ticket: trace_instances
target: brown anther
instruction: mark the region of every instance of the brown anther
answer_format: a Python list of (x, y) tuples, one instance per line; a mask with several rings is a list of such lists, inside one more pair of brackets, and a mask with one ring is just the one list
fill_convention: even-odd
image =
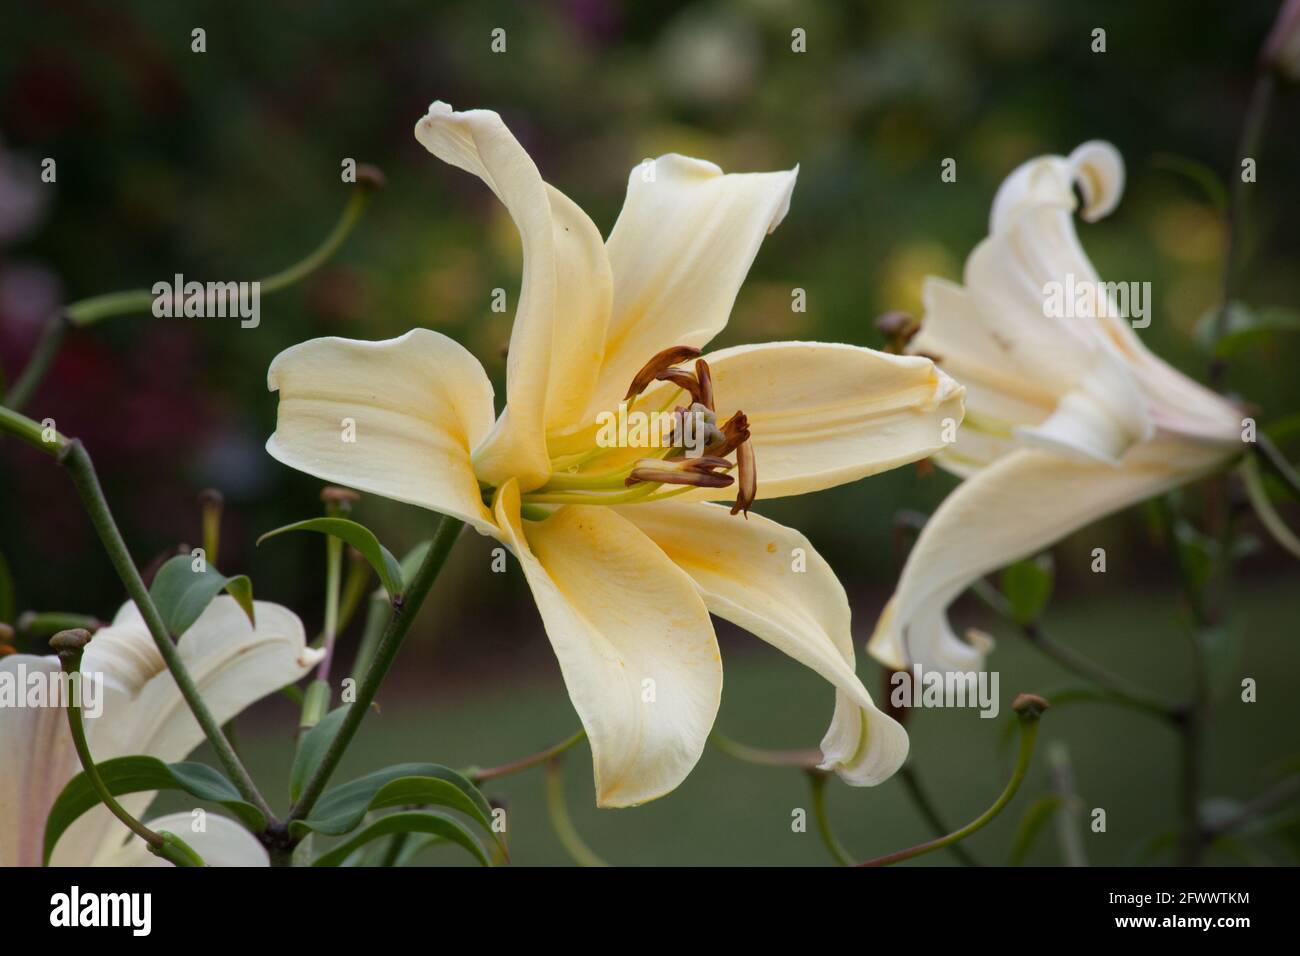
[(699, 395), (696, 400), (711, 410), (715, 410), (713, 386), (710, 367), (704, 358), (696, 359), (695, 370), (699, 388)]
[(739, 479), (736, 499), (730, 513), (734, 515), (743, 511), (747, 519), (749, 510), (755, 499), (757, 490), (756, 479), (756, 463), (752, 443), (746, 440), (736, 448)]
[(696, 458), (664, 459), (641, 459), (636, 462), (630, 475), (624, 482), (629, 486), (642, 482), (648, 482), (718, 488), (730, 486), (734, 480), (731, 476), (713, 469), (730, 469), (733, 465), (725, 459), (713, 456), (701, 456)]
[(701, 349), (690, 346), (679, 345), (662, 350), (651, 358), (635, 376), (623, 400), (628, 401), (639, 394), (665, 370), (690, 359), (697, 358), (701, 353)]
[(15, 632), (12, 626), (4, 622), (0, 622), (0, 644), (8, 644), (13, 640)]
[(686, 370), (677, 368), (670, 368), (658, 373), (655, 377), (656, 380), (672, 382), (690, 393), (693, 403), (702, 403), (701, 384), (692, 373)]
[(724, 457), (729, 454), (743, 443), (749, 439), (750, 435), (747, 418), (743, 411), (736, 411), (721, 427), (721, 431), (724, 437), (723, 441), (712, 444), (705, 450), (706, 454)]

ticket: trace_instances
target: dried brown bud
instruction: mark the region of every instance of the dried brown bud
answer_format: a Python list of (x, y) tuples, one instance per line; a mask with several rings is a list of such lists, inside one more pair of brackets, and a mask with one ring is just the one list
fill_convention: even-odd
[(351, 489), (335, 486), (327, 486), (322, 489), (320, 496), (321, 501), (328, 504), (332, 503), (350, 506), (361, 498), (361, 494)]
[(1012, 706), (1015, 712), (1025, 718), (1037, 719), (1050, 705), (1048, 699), (1032, 694), (1020, 694), (1014, 700)]

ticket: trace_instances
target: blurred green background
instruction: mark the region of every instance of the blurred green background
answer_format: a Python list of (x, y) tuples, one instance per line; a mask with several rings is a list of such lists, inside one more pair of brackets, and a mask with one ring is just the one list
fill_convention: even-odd
[[(64, 302), (169, 278), (256, 278), (296, 261), (329, 231), (348, 195), (338, 173), (345, 156), (380, 166), (388, 181), (339, 255), (302, 285), (263, 301), (261, 327), (243, 331), (234, 320), (120, 317), (72, 335), (28, 413), (86, 441), (139, 563), (200, 535), (196, 492), (211, 485), (226, 494), (222, 570), (251, 573), (259, 596), (295, 607), (312, 630), (321, 622), (322, 541), (293, 535), (253, 549), (258, 533), (319, 512), (318, 482), (276, 464), (261, 449), (276, 417), (264, 370), (280, 349), (323, 333), (378, 340), (424, 324), (463, 341), (501, 385), (511, 316), (489, 311), (492, 288), (518, 289), (519, 250), (511, 224), (480, 182), (429, 157), (410, 132), (432, 99), (499, 111), (544, 172), (607, 232), (620, 206), (629, 168), (668, 150), (708, 158), (733, 171), (801, 167), (790, 215), (764, 246), (719, 344), (798, 338), (880, 345), (872, 320), (886, 310), (918, 312), (922, 276), (958, 278), (1001, 179), (1022, 160), (1101, 137), (1117, 144), (1129, 165), (1126, 198), (1113, 216), (1080, 232), (1103, 278), (1153, 282), (1155, 314), (1143, 337), (1162, 356), (1199, 378), (1209, 361), (1194, 331), (1217, 301), (1224, 230), (1202, 191), (1167, 167), (1175, 155), (1228, 175), (1257, 52), (1276, 11), (1275, 3), (817, 3), (758, 0), (628, 4), (594, 0), (525, 3), (47, 2), (10, 12), (0, 42), (0, 362), (12, 382), (48, 316)], [(399, 758), (491, 765), (556, 741), (578, 726), (520, 574), (488, 574), (488, 543), (471, 535), (457, 549), (349, 766), (362, 771)], [(593, 844), (614, 862), (821, 862), (816, 836), (790, 834), (790, 808), (807, 804), (800, 774), (749, 767), (713, 751), (676, 795), (634, 812), (595, 812), (584, 745), (567, 760), (573, 815)], [(1152, 686), (1178, 692), (1189, 679), (1171, 558), (1137, 508), (1057, 547), (1058, 593), (1048, 621), (1060, 638)], [(1208, 764), (1210, 792), (1240, 799), (1257, 791), (1297, 752), (1297, 571), (1270, 544), (1240, 565), (1240, 660), (1224, 666)], [(17, 580), (18, 608), (110, 615), (123, 597), (65, 478), (34, 452), (0, 445), (0, 546)], [(1123, 862), (1175, 818), (1175, 739), (1139, 716), (1084, 705), (1051, 717), (1044, 735), (1068, 745), (1082, 797), (1109, 810), (1111, 831), (1086, 843), (1095, 862)], [(898, 572), (891, 529), (898, 510), (931, 511), (954, 481), (910, 468), (801, 499), (760, 503), (763, 513), (806, 530), (851, 592), (860, 648)], [(728, 672), (720, 727), (753, 745), (814, 746), (831, 711), (830, 689), (753, 639), (720, 626)], [(1241, 291), (1252, 306), (1296, 307), (1300, 142), (1293, 132), (1300, 92), (1279, 89), (1261, 156)], [(1001, 724), (964, 711), (912, 715), (914, 757), (949, 822), (972, 817), (999, 792), (1010, 762), (996, 746)], [(832, 784), (830, 802), (846, 843), (866, 855), (929, 836), (896, 780), (871, 792)], [(1228, 381), (1269, 424), (1300, 408), (1295, 335), (1262, 340), (1233, 355)], [(997, 633), (1005, 713), (1017, 691), (1050, 692), (1063, 675), (964, 602), (955, 618)], [(511, 799), (518, 862), (564, 860), (546, 826), (537, 771), (498, 788)], [(292, 748), (288, 703), (271, 700), (240, 722), (273, 780)], [(371, 497), (355, 513), (400, 554), (427, 532), (431, 516)], [(1042, 759), (1016, 807), (972, 845), (987, 863), (1002, 859), (1019, 811), (1046, 786)], [(1258, 704), (1242, 706), (1231, 693), (1242, 675), (1264, 678)], [(43, 157), (58, 160), (55, 185), (28, 181)], [(1102, 545), (1110, 557), (1105, 578), (1088, 573), (1087, 554)], [(940, 182), (940, 162), (957, 159), (957, 182)], [(793, 287), (807, 290), (807, 312), (789, 310)], [(806, 30), (807, 53), (791, 52), (791, 29)], [(1107, 52), (1090, 52), (1094, 28), (1107, 30)], [(206, 53), (190, 52), (193, 28), (206, 30)], [(507, 52), (490, 52), (493, 29), (506, 30)], [(869, 688), (881, 682), (874, 662), (859, 662)], [(1035, 860), (1059, 859), (1049, 837)]]

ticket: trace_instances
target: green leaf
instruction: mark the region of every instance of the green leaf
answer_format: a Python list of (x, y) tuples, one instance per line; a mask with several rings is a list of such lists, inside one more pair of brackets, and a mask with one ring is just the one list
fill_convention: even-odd
[(400, 600), (404, 588), (402, 568), (394, 557), (367, 527), (349, 519), (331, 517), (321, 517), (298, 522), (267, 532), (258, 539), (257, 545), (268, 539), (290, 531), (312, 531), (335, 536), (358, 550), (375, 571), (392, 601)]
[[(250, 831), (259, 832), (266, 826), (266, 820), (258, 809), (244, 801), (232, 783), (213, 768), (194, 762), (168, 764), (149, 756), (128, 756), (108, 760), (95, 766), (112, 796), (158, 790), (180, 790), (204, 801), (220, 804), (232, 812)], [(69, 782), (52, 805), (47, 821), (44, 838), (44, 859), (47, 864), (60, 837), (81, 815), (100, 803), (99, 796), (83, 771)]]
[(179, 555), (170, 559), (158, 570), (149, 593), (161, 613), (169, 634), (178, 638), (193, 625), (214, 598), (223, 590), (230, 594), (244, 611), (251, 624), (255, 625), (252, 585), (247, 576), (226, 577), (205, 562), (203, 571), (193, 570), (193, 560), (190, 556)]
[(320, 856), (312, 863), (312, 867), (330, 867), (340, 865), (358, 848), (378, 838), (401, 833), (418, 833), (431, 834), (462, 846), (484, 866), (492, 866), (491, 861), (481, 845), (459, 821), (447, 815), (428, 811), (407, 811), (381, 817), (349, 839)]
[(290, 773), (290, 800), (296, 802), (311, 775), (320, 763), (352, 705), (345, 704), (329, 712), (314, 726), (303, 735), (297, 747)]
[(392, 766), (356, 779), (324, 793), (307, 818), (289, 824), (295, 837), (312, 831), (326, 835), (340, 835), (356, 828), (370, 811), (397, 806), (441, 806), (464, 813), (494, 838), (505, 851), (505, 846), (499, 835), (493, 832), (491, 807), (478, 789), (462, 774), (441, 765), (422, 763), (406, 763)]
[(1056, 795), (1050, 795), (1038, 799), (1027, 808), (1021, 818), (1009, 852), (1008, 866), (1020, 866), (1043, 828), (1063, 805), (1062, 799)]
[(400, 565), (403, 581), (408, 580), (413, 577), (418, 569), (422, 564), (432, 544), (432, 538), (418, 543), (401, 559)]
[(1012, 617), (1018, 624), (1027, 625), (1037, 621), (1051, 596), (1054, 576), (1051, 555), (1045, 553), (1034, 558), (1022, 560), (1005, 568), (1001, 575), (1001, 589), (1008, 603)]
[(1206, 352), (1218, 358), (1228, 358), (1247, 348), (1268, 344), (1277, 333), (1300, 331), (1300, 312), (1282, 307), (1266, 307), (1256, 311), (1243, 303), (1234, 301), (1229, 305), (1225, 330), (1222, 337), (1215, 341), (1219, 310), (1215, 308), (1203, 313), (1197, 321), (1193, 334), (1199, 346)]

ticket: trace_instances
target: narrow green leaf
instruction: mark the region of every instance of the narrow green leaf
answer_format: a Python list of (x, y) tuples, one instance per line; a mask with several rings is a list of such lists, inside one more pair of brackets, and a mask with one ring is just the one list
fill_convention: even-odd
[(338, 866), (356, 849), (376, 839), (398, 833), (420, 833), (431, 834), (462, 846), (484, 866), (491, 866), (491, 860), (481, 845), (459, 821), (447, 815), (428, 811), (407, 811), (381, 817), (349, 839), (320, 856), (312, 863), (312, 867), (327, 867)]
[[(132, 793), (161, 790), (180, 790), (206, 802), (216, 803), (227, 808), (251, 831), (259, 832), (267, 822), (258, 809), (243, 800), (233, 784), (213, 768), (194, 762), (168, 764), (149, 756), (128, 756), (108, 760), (96, 765), (109, 792), (115, 796)], [(47, 819), (44, 840), (44, 859), (47, 864), (60, 837), (81, 815), (101, 802), (84, 771), (69, 781), (54, 803)]]
[(347, 833), (359, 826), (367, 813), (373, 810), (396, 806), (440, 806), (462, 812), (485, 830), (505, 849), (499, 834), (493, 832), (491, 807), (478, 789), (462, 774), (441, 765), (422, 763), (407, 763), (385, 768), (326, 791), (306, 819), (293, 822), (290, 827), (296, 837), (311, 832), (333, 835)]
[(1224, 336), (1216, 340), (1215, 336), (1218, 326), (1218, 308), (1208, 310), (1197, 320), (1193, 333), (1199, 347), (1218, 358), (1229, 358), (1247, 348), (1266, 345), (1278, 334), (1300, 331), (1300, 312), (1277, 306), (1254, 309), (1240, 302), (1233, 301), (1229, 306)]
[(290, 774), (290, 799), (296, 802), (311, 775), (320, 763), (330, 743), (334, 738), (342, 722), (353, 704), (345, 704), (329, 712), (314, 726), (303, 735), (296, 750)]
[(157, 572), (149, 592), (162, 615), (170, 635), (178, 638), (193, 625), (214, 598), (224, 589), (243, 609), (251, 624), (255, 624), (252, 585), (247, 576), (226, 577), (205, 562), (202, 570), (194, 570), (194, 559), (185, 555), (178, 555), (168, 560)]
[(376, 572), (391, 600), (397, 601), (402, 595), (404, 585), (402, 569), (394, 556), (385, 548), (368, 528), (352, 520), (332, 517), (322, 517), (297, 522), (265, 533), (257, 541), (258, 545), (268, 539), (290, 531), (312, 531), (334, 536), (357, 549)]
[(1001, 589), (1016, 623), (1026, 625), (1034, 623), (1039, 617), (1049, 601), (1053, 588), (1053, 566), (1050, 554), (1042, 554), (1035, 558), (1022, 560), (1006, 567), (1001, 574)]

